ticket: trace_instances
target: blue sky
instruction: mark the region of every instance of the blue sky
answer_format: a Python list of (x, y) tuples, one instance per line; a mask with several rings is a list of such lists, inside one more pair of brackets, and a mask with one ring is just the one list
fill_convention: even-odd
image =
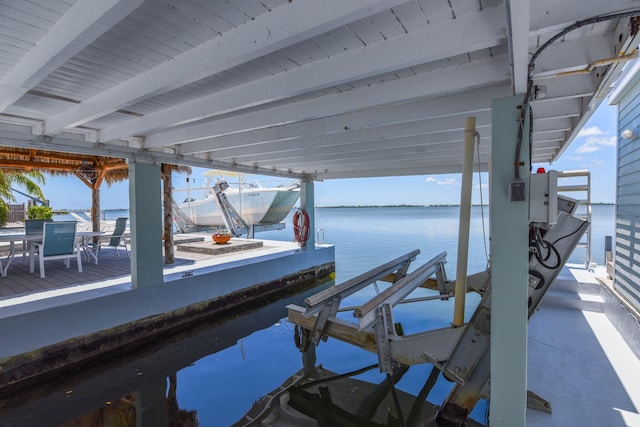
[[(316, 206), (414, 204), (418, 205), (441, 204), (459, 204), (461, 184), (460, 174), (430, 175), (378, 178), (329, 180), (317, 183), (315, 188)], [(551, 165), (546, 164), (534, 165), (534, 171), (539, 165), (548, 169), (565, 170), (587, 169), (591, 171), (592, 202), (602, 202), (611, 203), (615, 201), (615, 177), (617, 129), (616, 106), (609, 106), (605, 100), (591, 118), (580, 134), (563, 154), (559, 160)], [(91, 202), (91, 190), (74, 177), (55, 177), (47, 176), (44, 192), (54, 209), (89, 209)], [(124, 182), (110, 186), (103, 185), (101, 189), (101, 209), (128, 208), (128, 184)], [(474, 174), (473, 203), (480, 203), (478, 176)], [(185, 175), (174, 177), (174, 187), (179, 188), (186, 188)], [(486, 174), (482, 174), (484, 201), (487, 202)], [(192, 177), (198, 182), (204, 169), (196, 168)], [(19, 202), (27, 201), (24, 197), (18, 195)], [(264, 181), (274, 181), (273, 177), (265, 177)]]

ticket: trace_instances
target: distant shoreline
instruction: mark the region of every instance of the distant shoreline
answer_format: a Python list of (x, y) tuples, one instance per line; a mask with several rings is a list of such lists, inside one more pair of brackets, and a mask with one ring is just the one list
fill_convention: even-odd
[[(333, 209), (348, 208), (352, 209), (357, 208), (420, 208), (443, 207), (459, 207), (459, 204), (441, 204), (421, 205), (417, 205), (402, 204), (398, 205), (348, 205), (326, 206), (316, 206), (316, 209)], [(606, 206), (615, 206), (615, 203), (609, 203), (600, 202), (596, 203), (591, 203), (591, 206), (599, 205)], [(482, 206), (479, 204), (474, 204), (471, 206)], [(484, 206), (488, 206), (486, 203)]]
[[(347, 205), (325, 206), (316, 206), (316, 209), (343, 209), (347, 208), (349, 209), (372, 208), (428, 208), (451, 207), (459, 207), (459, 204), (440, 204), (422, 205), (400, 204), (398, 205)], [(85, 209), (57, 209), (53, 211), (54, 214), (59, 215), (67, 214), (70, 212), (90, 212), (91, 208), (87, 208)], [(101, 211), (123, 211), (130, 210), (127, 208), (109, 208), (105, 209), (101, 209)], [(605, 206), (615, 206), (615, 203), (597, 202), (599, 203), (591, 203), (592, 206), (600, 205)], [(474, 204), (471, 206), (482, 206), (479, 204)]]

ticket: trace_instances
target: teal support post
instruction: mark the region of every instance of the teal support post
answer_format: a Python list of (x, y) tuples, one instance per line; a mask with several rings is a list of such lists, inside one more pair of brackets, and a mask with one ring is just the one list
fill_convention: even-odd
[(163, 283), (162, 231), (161, 194), (161, 183), (160, 166), (138, 162), (129, 164), (130, 229), (131, 237), (131, 262), (132, 284), (133, 288)]
[(514, 164), (520, 112), (518, 106), (522, 103), (523, 95), (505, 98), (494, 99), (492, 103), (492, 139), (490, 180), (491, 184), (490, 220), (491, 228), (491, 348), (491, 377), (490, 426), (495, 427), (526, 427), (527, 383), (528, 239), (529, 202), (528, 198), (529, 166), (528, 131), (524, 131), (520, 160), (526, 165), (520, 168), (520, 179), (526, 183), (526, 201), (511, 202), (508, 190), (511, 182), (515, 179)]
[(315, 250), (315, 208), (314, 185), (314, 181), (308, 181), (302, 180), (301, 185), (300, 206), (307, 212), (309, 219), (309, 231), (310, 229), (309, 238), (306, 244), (302, 249), (306, 251), (311, 251)]

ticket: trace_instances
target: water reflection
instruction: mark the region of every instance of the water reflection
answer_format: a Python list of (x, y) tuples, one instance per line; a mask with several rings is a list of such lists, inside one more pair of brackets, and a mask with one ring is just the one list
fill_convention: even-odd
[[(253, 310), (245, 306), (241, 314), (236, 313), (197, 326), (160, 342), (152, 343), (132, 354), (123, 354), (97, 365), (79, 368), (70, 375), (50, 379), (45, 383), (7, 395), (0, 396), (0, 426), (63, 426), (67, 427), (138, 426), (219, 426), (230, 425), (224, 419), (238, 419), (251, 405), (252, 400), (243, 399), (235, 404), (242, 408), (241, 412), (228, 411), (219, 418), (203, 417), (198, 412), (206, 412), (206, 406), (195, 405), (188, 375), (181, 375), (192, 367), (217, 357), (244, 338), (278, 324), (286, 315), (286, 305), (293, 303), (300, 304), (309, 295), (334, 284), (328, 282), (297, 295), (284, 298)], [(217, 390), (206, 390), (207, 394), (196, 397), (210, 400), (221, 399), (224, 406), (226, 396), (233, 395), (234, 383), (229, 381)], [(210, 383), (216, 382), (214, 377), (202, 369), (196, 374)], [(262, 364), (260, 368), (266, 372), (269, 367)], [(293, 353), (297, 353), (288, 336)], [(290, 374), (296, 368), (287, 366)], [(260, 378), (253, 378), (254, 382), (261, 383)], [(236, 371), (231, 374), (242, 375)], [(272, 359), (264, 363), (273, 363)]]
[(437, 369), (433, 369), (417, 397), (396, 389), (397, 382), (409, 371), (410, 367), (400, 367), (390, 376), (378, 383), (371, 383), (354, 377), (369, 370), (377, 369), (377, 365), (372, 365), (357, 371), (339, 375), (318, 366), (310, 375), (302, 370), (297, 373), (278, 389), (261, 399), (242, 420), (233, 425), (233, 427), (296, 425), (345, 426), (415, 426), (433, 418), (438, 407), (426, 401), (426, 397), (435, 384), (439, 373)]

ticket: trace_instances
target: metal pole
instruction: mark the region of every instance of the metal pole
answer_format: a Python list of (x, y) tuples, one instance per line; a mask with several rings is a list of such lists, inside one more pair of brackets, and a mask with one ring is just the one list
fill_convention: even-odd
[(476, 117), (470, 116), (465, 119), (464, 142), (464, 155), (463, 164), (459, 227), (458, 250), (456, 276), (453, 326), (458, 327), (464, 325), (465, 298), (466, 294), (467, 270), (469, 239), (471, 200), (473, 173), (474, 142), (476, 133)]

